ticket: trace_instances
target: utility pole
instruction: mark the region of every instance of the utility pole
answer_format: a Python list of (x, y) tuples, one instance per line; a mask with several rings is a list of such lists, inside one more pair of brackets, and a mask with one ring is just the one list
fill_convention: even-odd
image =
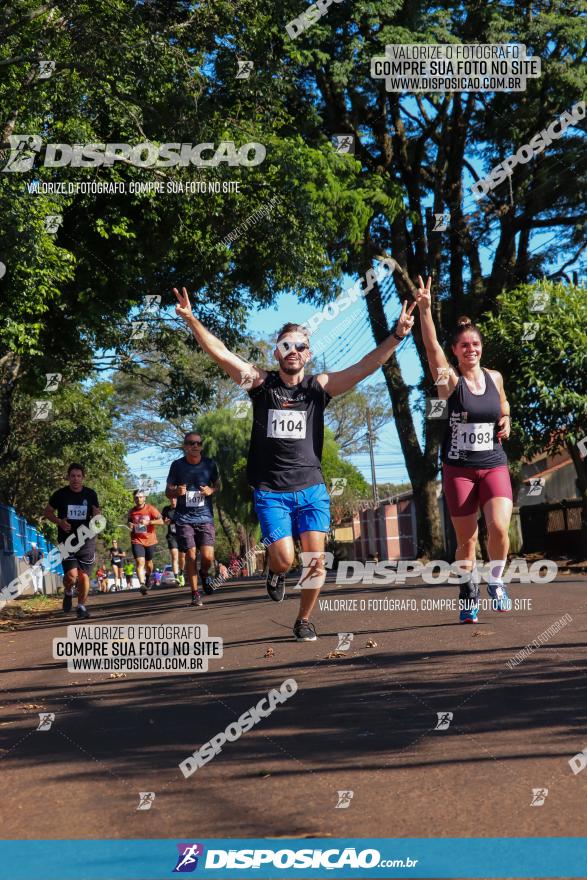
[(371, 412), (370, 408), (367, 407), (366, 414), (367, 426), (368, 430), (367, 433), (367, 438), (369, 446), (369, 450), (371, 467), (372, 487), (374, 505), (379, 506), (379, 500), (375, 467), (374, 450), (374, 445), (372, 433)]

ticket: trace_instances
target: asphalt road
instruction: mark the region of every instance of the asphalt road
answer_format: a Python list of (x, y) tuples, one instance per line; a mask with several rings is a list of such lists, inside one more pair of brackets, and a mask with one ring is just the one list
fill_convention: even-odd
[[(513, 586), (513, 597), (530, 600), (531, 607), (505, 615), (485, 611), (476, 626), (458, 626), (454, 612), (421, 610), (421, 600), (454, 598), (455, 586), (370, 587), (325, 585), (322, 600), (415, 599), (419, 610), (321, 610), (314, 617), (320, 637), (315, 643), (295, 643), (290, 634), (298, 603), (291, 596), (280, 606), (267, 600), (261, 580), (226, 584), (202, 609), (188, 608), (185, 590), (96, 596), (91, 598), (92, 623), (207, 623), (210, 634), (224, 639), (224, 656), (200, 674), (72, 674), (52, 656), (52, 640), (76, 619), (61, 614), (0, 635), (0, 736), (3, 797), (1, 838), (296, 837), (587, 836), (587, 770), (574, 775), (567, 761), (587, 746), (587, 577), (569, 574), (550, 584)], [(178, 763), (289, 677), (299, 684), (295, 695), (186, 780), (178, 768)], [(573, 620), (513, 669), (507, 660), (567, 613)], [(354, 633), (349, 650), (328, 659), (337, 646), (339, 632)], [(56, 713), (50, 731), (37, 731), (39, 711)], [(150, 810), (137, 810), (140, 791), (157, 795)], [(449, 728), (437, 731), (438, 713), (454, 713)], [(532, 806), (533, 789), (549, 789), (542, 806)], [(353, 791), (347, 807), (337, 807), (339, 791)]]

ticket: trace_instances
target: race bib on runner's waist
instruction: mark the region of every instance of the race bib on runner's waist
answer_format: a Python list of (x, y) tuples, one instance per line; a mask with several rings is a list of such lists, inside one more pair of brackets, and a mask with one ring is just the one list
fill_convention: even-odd
[(87, 517), (87, 505), (68, 505), (66, 518), (69, 520), (85, 520)]
[(307, 412), (294, 410), (280, 410), (270, 409), (268, 414), (267, 437), (279, 439), (305, 439), (306, 435), (306, 424)]
[(494, 423), (466, 423), (458, 425), (457, 444), (458, 451), (470, 452), (493, 451)]
[(205, 503), (205, 497), (200, 491), (196, 490), (186, 490), (186, 506), (191, 507), (203, 507)]

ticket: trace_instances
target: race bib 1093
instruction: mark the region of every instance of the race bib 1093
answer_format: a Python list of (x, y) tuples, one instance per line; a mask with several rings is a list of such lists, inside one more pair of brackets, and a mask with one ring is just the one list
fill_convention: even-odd
[(494, 423), (466, 423), (458, 426), (457, 444), (459, 451), (471, 452), (488, 451), (493, 451), (493, 445)]

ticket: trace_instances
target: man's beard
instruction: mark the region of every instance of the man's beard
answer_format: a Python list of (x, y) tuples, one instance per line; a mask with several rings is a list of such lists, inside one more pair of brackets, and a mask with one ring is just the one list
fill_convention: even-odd
[(295, 375), (301, 372), (304, 368), (304, 364), (295, 365), (286, 361), (287, 360), (281, 360), (280, 364), (282, 371), (288, 375)]

